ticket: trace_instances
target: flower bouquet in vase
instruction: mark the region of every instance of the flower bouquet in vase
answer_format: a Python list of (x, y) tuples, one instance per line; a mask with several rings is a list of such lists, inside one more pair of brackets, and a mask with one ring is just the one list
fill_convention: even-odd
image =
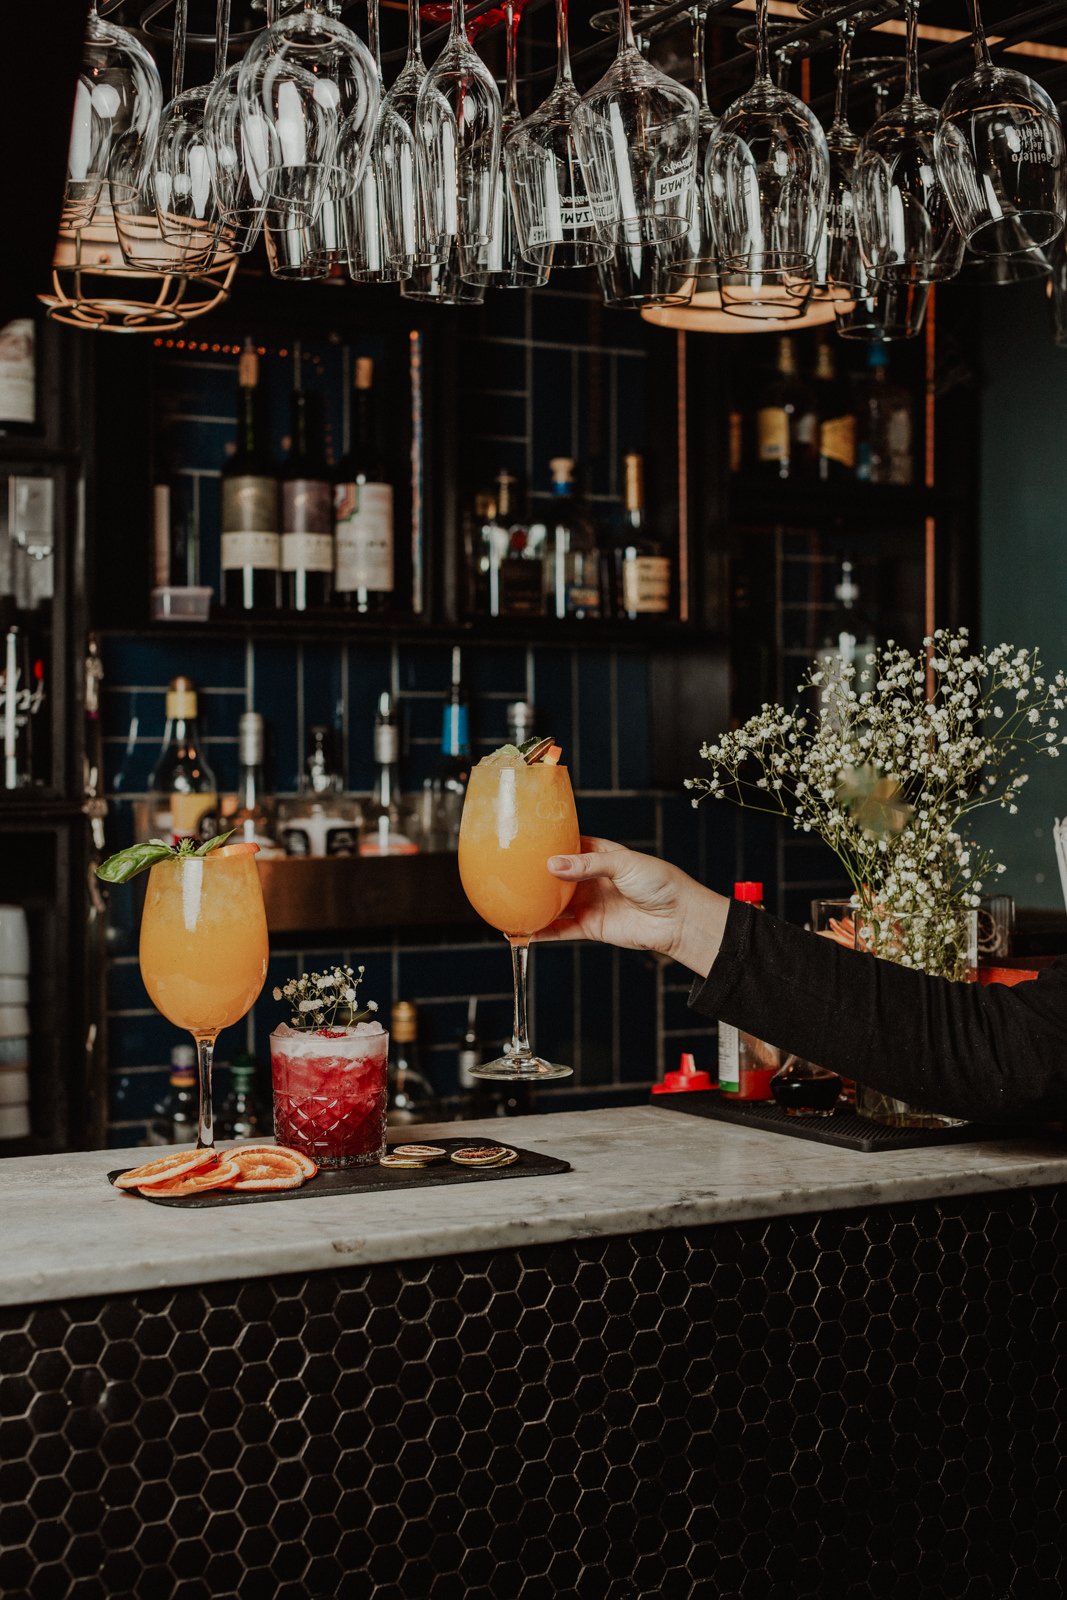
[[(786, 818), (799, 831), (821, 837), (838, 858), (853, 892), (847, 901), (815, 903), (815, 931), (854, 949), (953, 981), (974, 981), (977, 975), (977, 910), (984, 881), (1006, 869), (971, 837), (970, 817), (994, 805), (1016, 814), (1029, 754), (1056, 758), (1067, 741), (1057, 718), (1067, 702), (1067, 679), (1043, 676), (1037, 653), (1005, 644), (983, 649), (972, 647), (967, 631), (937, 630), (916, 653), (888, 641), (859, 664), (813, 665), (800, 685), (805, 705), (790, 710), (767, 704), (743, 726), (702, 747), (701, 756), (713, 766), (712, 776), (687, 780), (696, 804), (709, 795)], [(930, 1106), (917, 1108), (857, 1085), (857, 1110), (874, 1120), (909, 1126), (946, 1126), (956, 1121), (937, 1112), (937, 1066), (930, 1063)]]

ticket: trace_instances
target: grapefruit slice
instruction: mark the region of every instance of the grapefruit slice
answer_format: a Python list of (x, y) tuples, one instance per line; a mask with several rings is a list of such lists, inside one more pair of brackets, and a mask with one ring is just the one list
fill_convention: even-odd
[(305, 1179), (313, 1178), (319, 1171), (317, 1163), (310, 1157), (292, 1147), (277, 1145), (260, 1145), (249, 1144), (236, 1146), (226, 1153), (227, 1158), (233, 1158), (239, 1154), (264, 1153), (271, 1155), (284, 1155), (298, 1165)]
[(114, 1186), (121, 1189), (136, 1189), (153, 1187), (182, 1178), (216, 1165), (219, 1158), (215, 1149), (190, 1149), (180, 1151), (122, 1173), (114, 1181)]
[(287, 1189), (300, 1187), (305, 1182), (303, 1171), (293, 1157), (265, 1147), (251, 1151), (238, 1149), (230, 1152), (228, 1158), (239, 1168), (239, 1176), (232, 1186), (234, 1190), (243, 1192)]
[(240, 1176), (240, 1169), (235, 1162), (223, 1158), (214, 1168), (207, 1168), (165, 1184), (156, 1184), (140, 1191), (152, 1195), (164, 1195), (171, 1196), (198, 1193), (220, 1189), (231, 1188)]
[(554, 766), (560, 763), (562, 755), (562, 749), (558, 744), (552, 743), (542, 759), (542, 764)]
[(259, 852), (260, 847), (258, 843), (247, 841), (243, 841), (221, 846), (211, 854), (219, 856), (254, 855)]

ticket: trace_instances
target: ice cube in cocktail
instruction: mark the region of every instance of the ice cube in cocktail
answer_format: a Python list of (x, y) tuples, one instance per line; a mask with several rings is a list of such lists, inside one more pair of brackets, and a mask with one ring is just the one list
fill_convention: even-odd
[(388, 1034), (378, 1022), (358, 1022), (354, 1027), (303, 1032), (283, 1025), (270, 1034), (275, 1128), (277, 1141), (307, 1153), (322, 1167), (333, 1168), (376, 1163), (385, 1152)]

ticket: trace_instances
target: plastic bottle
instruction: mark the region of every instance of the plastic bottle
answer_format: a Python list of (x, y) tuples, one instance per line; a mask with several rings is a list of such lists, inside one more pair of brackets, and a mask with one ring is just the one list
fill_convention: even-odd
[[(766, 1101), (772, 1098), (770, 1086), (771, 1080), (781, 1067), (781, 1055), (778, 1048), (728, 1024), (720, 1022), (718, 1032), (719, 1092), (739, 1100)], [(734, 898), (753, 905), (757, 910), (763, 911), (763, 884), (756, 882), (737, 882), (734, 886)]]

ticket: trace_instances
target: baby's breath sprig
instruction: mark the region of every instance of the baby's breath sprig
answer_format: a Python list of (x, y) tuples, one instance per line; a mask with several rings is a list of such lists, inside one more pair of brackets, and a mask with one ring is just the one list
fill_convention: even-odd
[(346, 1027), (367, 1019), (378, 1010), (377, 1004), (369, 1000), (362, 1009), (358, 1008), (358, 990), (366, 968), (338, 965), (326, 971), (306, 974), (273, 989), (273, 999), (289, 1001), (291, 1009), (291, 1024), (294, 1029), (304, 1031)]

